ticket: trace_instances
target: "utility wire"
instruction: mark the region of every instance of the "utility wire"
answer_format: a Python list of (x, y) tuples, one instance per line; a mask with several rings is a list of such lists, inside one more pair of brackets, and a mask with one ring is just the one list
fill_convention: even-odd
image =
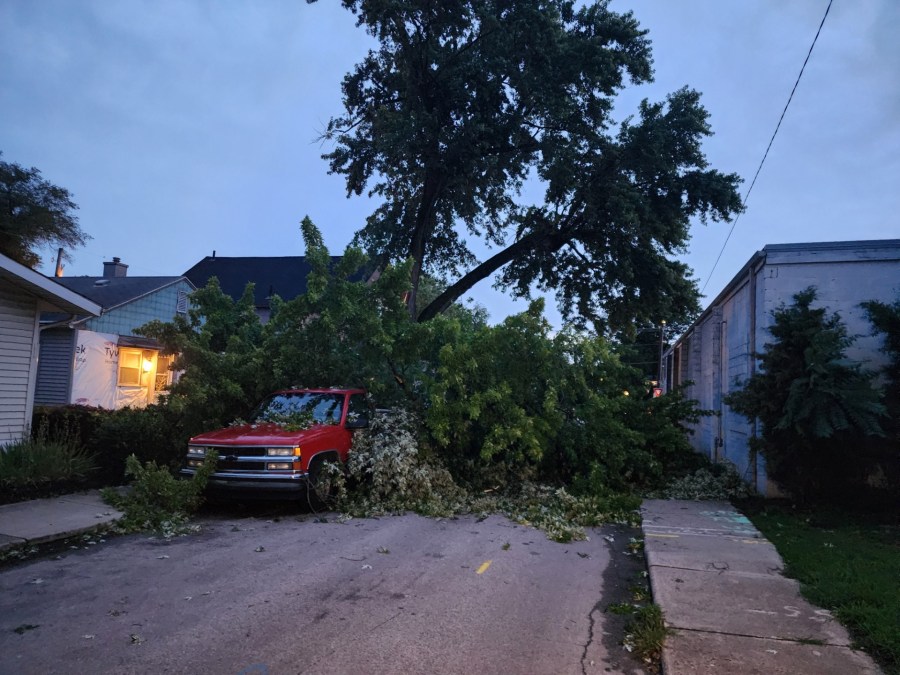
[(742, 210), (733, 220), (729, 232), (712, 268), (701, 290), (701, 294), (704, 292), (723, 254), (742, 212), (746, 209), (747, 202), (779, 130), (786, 113), (798, 86), (824, 24), (834, 0), (830, 0), (802, 66), (782, 113), (752, 181), (742, 201)]

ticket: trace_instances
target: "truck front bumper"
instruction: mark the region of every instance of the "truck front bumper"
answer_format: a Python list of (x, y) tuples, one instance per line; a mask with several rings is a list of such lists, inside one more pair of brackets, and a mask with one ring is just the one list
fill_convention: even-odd
[[(297, 472), (278, 474), (266, 472), (216, 472), (209, 477), (206, 490), (210, 493), (229, 493), (245, 497), (298, 498), (307, 494), (309, 474), (305, 472)], [(190, 468), (182, 468), (179, 475), (185, 479), (191, 479), (196, 471)]]

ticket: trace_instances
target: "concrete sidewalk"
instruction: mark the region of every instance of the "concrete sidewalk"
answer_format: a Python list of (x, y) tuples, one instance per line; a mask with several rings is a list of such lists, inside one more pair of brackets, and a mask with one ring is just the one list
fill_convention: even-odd
[(103, 502), (98, 490), (58, 497), (10, 504), (0, 506), (0, 553), (16, 547), (46, 543), (93, 531), (113, 523), (120, 518), (123, 514)]
[(850, 649), (847, 631), (825, 610), (813, 606), (800, 596), (798, 582), (782, 576), (783, 562), (772, 544), (741, 514), (728, 503), (666, 500), (645, 500), (642, 509), (646, 553), (654, 600), (662, 609), (670, 633), (663, 649), (663, 668), (666, 675), (701, 674), (820, 675), (882, 672), (866, 654)]

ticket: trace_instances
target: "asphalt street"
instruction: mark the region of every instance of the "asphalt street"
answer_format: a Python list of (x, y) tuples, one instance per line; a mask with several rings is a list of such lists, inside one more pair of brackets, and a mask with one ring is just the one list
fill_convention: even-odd
[(333, 513), (324, 522), (316, 515), (283, 513), (277, 516), (206, 516), (200, 533), (168, 540), (133, 534), (0, 570), (0, 673), (238, 673), (381, 674), (408, 673), (641, 673), (641, 667), (621, 645), (625, 617), (604, 611), (611, 604), (630, 600), (629, 590), (644, 569), (643, 557), (626, 555), (628, 541), (640, 531), (624, 527), (593, 528), (589, 541), (561, 544), (548, 541), (543, 533), (498, 516), (435, 520), (409, 515), (338, 522)]

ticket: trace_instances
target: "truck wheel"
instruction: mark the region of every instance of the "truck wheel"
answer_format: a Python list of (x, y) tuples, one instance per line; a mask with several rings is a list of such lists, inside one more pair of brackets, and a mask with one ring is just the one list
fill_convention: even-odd
[(337, 461), (325, 459), (315, 459), (310, 466), (307, 484), (307, 499), (310, 507), (314, 509), (331, 508), (335, 505), (336, 498), (334, 484), (327, 472), (323, 474), (326, 465), (340, 465)]

